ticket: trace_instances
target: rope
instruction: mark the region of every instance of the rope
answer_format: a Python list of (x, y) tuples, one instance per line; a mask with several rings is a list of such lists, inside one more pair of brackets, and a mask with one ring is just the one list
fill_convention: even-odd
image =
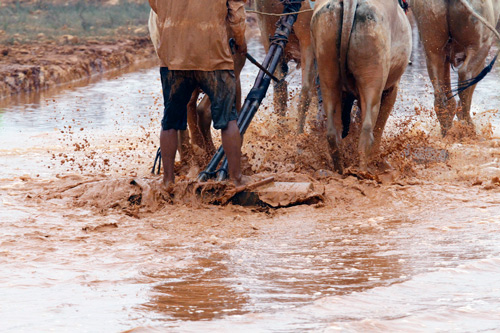
[(286, 13), (277, 14), (275, 13), (270, 13), (262, 12), (255, 10), (246, 10), (247, 13), (254, 13), (262, 15), (273, 16), (279, 17), (291, 15), (304, 13), (307, 12), (311, 12), (314, 10), (312, 9), (306, 9), (301, 11)]
[(491, 25), (485, 18), (478, 14), (475, 10), (467, 1), (461, 0), (459, 1), (469, 10), (471, 14), (487, 27), (488, 29), (492, 31), (495, 36), (500, 40), (500, 35), (499, 33), (494, 26)]

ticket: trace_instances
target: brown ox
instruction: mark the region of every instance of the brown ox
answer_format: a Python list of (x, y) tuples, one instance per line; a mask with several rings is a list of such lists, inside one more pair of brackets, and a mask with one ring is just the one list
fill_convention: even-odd
[[(286, 76), (288, 69), (287, 63), (291, 60), (296, 61), (302, 68), (302, 84), (300, 96), (298, 132), (302, 133), (304, 128), (306, 115), (311, 99), (311, 95), (315, 86), (314, 82), (316, 73), (314, 66), (314, 54), (311, 41), (310, 30), (310, 23), (312, 15), (312, 11), (307, 11), (311, 8), (308, 1), (304, 1), (301, 10), (306, 10), (304, 13), (300, 13), (296, 22), (293, 27), (293, 32), (289, 39), (282, 62), (281, 66), (278, 66), (276, 74), (277, 78), (282, 79)], [(270, 15), (258, 14), (262, 39), (266, 52), (269, 50), (270, 44), (269, 38), (274, 34), (279, 17)], [(279, 83), (274, 85), (274, 108), (278, 115), (284, 116), (286, 112), (288, 93), (287, 84), (284, 80)], [(281, 14), (284, 8), (281, 0), (255, 0), (253, 7), (258, 12), (270, 14)]]
[(428, 72), (434, 88), (435, 104), (435, 111), (441, 126), (443, 136), (451, 128), (454, 116), (473, 127), (470, 115), (471, 101), (476, 84), (459, 93), (460, 102), (458, 110), (456, 101), (453, 97), (450, 80), (450, 66), (460, 67), (458, 73), (459, 83), (465, 83), (477, 76), (484, 67), (484, 63), (494, 39), (494, 34), (477, 17), (472, 14), (470, 7), (494, 27), (498, 21), (500, 10), (500, 0), (412, 0), (410, 4), (418, 25), (426, 56)]
[(317, 62), (324, 108), (327, 115), (327, 136), (335, 168), (338, 172), (343, 173), (343, 163), (340, 151), (341, 139), (348, 135), (350, 116), (353, 103), (356, 98), (361, 110), (361, 129), (358, 147), (360, 155), (360, 169), (365, 170), (370, 159), (378, 149), (386, 122), (396, 100), (399, 81), (407, 66), (410, 58), (412, 41), (411, 28), (403, 10), (399, 6), (397, 0), (321, 0), (316, 5), (311, 24), (315, 54)]
[[(212, 140), (211, 133), (211, 104), (209, 98), (205, 95), (201, 101), (197, 103), (201, 90), (197, 88), (193, 93), (187, 107), (188, 113), (188, 123), (189, 133), (186, 131), (179, 131), (179, 151), (182, 161), (187, 161), (193, 153), (191, 143), (199, 147), (209, 156), (215, 154), (215, 147)], [(233, 55), (235, 71), (236, 83), (236, 106), (239, 113), (241, 106), (241, 92), (240, 73), (245, 64), (245, 56), (237, 53)], [(155, 49), (158, 50), (159, 36), (157, 17), (156, 13), (151, 10), (148, 25), (150, 36)]]

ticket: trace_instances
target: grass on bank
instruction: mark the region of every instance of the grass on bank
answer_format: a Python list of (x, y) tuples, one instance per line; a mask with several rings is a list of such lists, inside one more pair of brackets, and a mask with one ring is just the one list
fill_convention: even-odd
[(148, 1), (144, 1), (140, 3), (126, 0), (119, 1), (116, 5), (104, 5), (99, 3), (80, 0), (73, 2), (68, 2), (60, 4), (52, 4), (45, 1), (35, 1), (28, 3), (22, 3), (18, 1), (14, 3), (4, 4), (0, 1), (0, 43), (4, 44), (21, 43), (27, 43), (34, 40), (42, 39), (57, 40), (66, 35), (76, 36), (80, 42), (86, 39), (107, 39), (111, 40), (133, 35), (147, 35), (146, 27), (150, 9)]

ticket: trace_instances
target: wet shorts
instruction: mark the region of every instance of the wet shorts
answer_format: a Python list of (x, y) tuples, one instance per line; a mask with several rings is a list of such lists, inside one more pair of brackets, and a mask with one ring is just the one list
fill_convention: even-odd
[(164, 102), (165, 107), (162, 122), (162, 130), (168, 130), (172, 129), (179, 130), (186, 130), (187, 126), (187, 106), (195, 89), (200, 88), (207, 94), (211, 102), (211, 112), (214, 129), (225, 129), (230, 121), (237, 120), (238, 116), (235, 103), (236, 99), (236, 84), (234, 72), (230, 70), (204, 71), (196, 71), (170, 70), (165, 67), (161, 67), (160, 71), (163, 90)]

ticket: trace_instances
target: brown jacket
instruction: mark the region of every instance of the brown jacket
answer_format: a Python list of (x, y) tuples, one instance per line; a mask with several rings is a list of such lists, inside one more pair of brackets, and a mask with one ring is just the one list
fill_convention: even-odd
[(158, 16), (158, 26), (160, 38), (158, 48), (158, 54), (163, 66), (173, 70), (199, 70), (203, 71), (226, 70), (234, 70), (234, 65), (228, 41), (228, 30), (234, 37), (238, 45), (243, 45), (245, 38), (245, 12), (244, 7), (246, 0), (149, 0), (152, 9)]

